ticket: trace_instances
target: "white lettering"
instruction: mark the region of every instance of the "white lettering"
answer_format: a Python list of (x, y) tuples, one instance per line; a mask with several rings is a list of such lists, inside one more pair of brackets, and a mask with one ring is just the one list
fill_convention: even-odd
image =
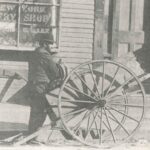
[(0, 4), (0, 11), (13, 11), (15, 9), (16, 5), (10, 4)]
[(8, 4), (6, 4), (7, 10), (9, 11), (13, 11), (15, 9), (16, 5)]
[(48, 23), (49, 20), (51, 16), (49, 15), (50, 16), (46, 15), (43, 15), (43, 21), (44, 23)]
[(30, 32), (29, 31), (29, 28), (23, 28), (23, 32), (26, 33)]
[(6, 11), (6, 5), (5, 4), (1, 4), (0, 7), (0, 11)]
[(49, 16), (48, 15), (36, 14), (28, 14), (28, 13), (24, 15), (23, 21), (26, 22), (30, 22), (33, 23), (31, 22), (38, 23), (48, 23), (49, 19)]
[(23, 12), (26, 12), (26, 10), (28, 6), (29, 5), (22, 5)]
[(16, 17), (16, 14), (11, 13), (11, 14), (0, 12), (0, 20), (3, 21), (8, 21), (6, 22), (14, 21)]
[(49, 33), (49, 28), (32, 28), (32, 33)]
[(31, 19), (30, 14), (26, 14), (23, 19), (24, 22), (31, 22)]
[(16, 16), (16, 14), (10, 14), (10, 19), (11, 21), (15, 20)]
[(46, 13), (46, 6), (33, 6), (25, 5), (26, 4), (22, 5), (22, 9), (24, 13), (25, 12), (28, 13), (26, 12), (31, 13)]

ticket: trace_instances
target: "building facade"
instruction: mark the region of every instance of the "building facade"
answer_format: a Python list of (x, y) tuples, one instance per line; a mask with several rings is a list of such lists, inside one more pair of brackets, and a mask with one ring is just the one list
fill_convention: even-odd
[[(71, 69), (84, 62), (95, 59), (114, 59), (135, 50), (142, 48), (144, 42), (143, 21), (144, 0), (67, 0), (10, 0), (12, 1), (2, 0), (0, 2), (0, 67), (1, 83), (0, 88), (1, 92), (0, 97), (0, 102), (5, 102), (14, 103), (14, 101), (20, 104), (22, 101), (24, 95), (21, 93), (25, 86), (28, 79), (28, 57), (38, 45), (37, 41), (40, 34), (47, 34), (52, 33), (54, 37), (55, 42), (53, 46), (53, 51), (57, 52), (55, 55), (56, 60), (61, 59)], [(23, 80), (15, 81), (11, 78), (7, 79), (10, 72), (17, 72), (22, 76)], [(4, 113), (9, 113), (5, 109)], [(5, 118), (2, 122), (6, 122)]]

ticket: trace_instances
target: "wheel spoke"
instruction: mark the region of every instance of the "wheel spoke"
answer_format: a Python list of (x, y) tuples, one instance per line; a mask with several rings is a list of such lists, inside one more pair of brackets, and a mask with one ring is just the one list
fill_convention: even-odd
[[(95, 125), (98, 136), (100, 139), (101, 134), (100, 136), (100, 129), (98, 129), (98, 126), (96, 121), (95, 120)], [(93, 116), (94, 118), (94, 115)]]
[(87, 109), (83, 108), (79, 110), (76, 110), (69, 112), (65, 114), (62, 115), (64, 116), (68, 116), (78, 114), (86, 110)]
[[(100, 76), (96, 75), (96, 78), (95, 78), (97, 85), (98, 85), (100, 81)], [(95, 92), (97, 91), (96, 86), (96, 85), (94, 85), (92, 91)], [(91, 94), (92, 97), (95, 95)], [(100, 96), (101, 98), (101, 95)]]
[[(89, 128), (90, 122), (90, 118), (91, 118), (89, 115), (87, 125), (87, 131)], [(84, 136), (84, 138), (85, 138), (85, 137)]]
[(113, 79), (108, 88), (105, 95), (106, 97), (109, 92), (111, 88), (114, 83), (116, 76), (120, 68), (119, 66), (118, 66), (115, 73), (113, 77)]
[(71, 118), (66, 118), (68, 119), (64, 121), (67, 123), (70, 122), (73, 118), (74, 120), (74, 116), (71, 116)]
[(64, 101), (62, 102), (75, 103), (83, 103), (90, 104), (94, 104), (96, 102), (82, 100), (77, 100), (75, 99), (74, 101), (70, 101), (65, 99), (61, 101)]
[(123, 129), (127, 134), (127, 135), (131, 135), (129, 133), (122, 124), (123, 123), (119, 122), (119, 120), (114, 116), (110, 110), (106, 108), (106, 109), (109, 113), (115, 120), (115, 122), (117, 122)]
[(108, 94), (106, 98), (110, 98), (114, 96), (115, 95), (117, 95), (117, 93), (120, 89), (121, 91), (121, 87), (122, 89), (126, 84), (127, 86), (127, 82), (128, 83), (134, 78), (132, 77), (130, 78), (121, 85), (122, 86), (117, 87), (117, 89), (115, 89), (115, 92), (114, 90), (112, 94)]
[(133, 107), (140, 108), (145, 106), (143, 105), (139, 105), (131, 104), (127, 104), (115, 103), (110, 103), (110, 105), (121, 106)]
[(85, 138), (86, 139), (88, 135), (90, 130), (91, 130), (92, 126), (95, 121), (95, 120), (98, 115), (99, 108), (98, 110), (97, 108), (97, 111), (95, 115), (94, 116), (92, 123), (91, 122), (90, 126), (87, 131)]
[(79, 90), (75, 88), (71, 87), (67, 85), (64, 86), (67, 88), (69, 88), (74, 90), (88, 97), (94, 101), (98, 101), (94, 99), (94, 98), (87, 94), (82, 92), (82, 91)]
[(84, 80), (79, 76), (77, 72), (75, 72), (76, 75), (81, 81), (82, 82), (84, 83), (92, 94), (94, 94), (94, 95), (97, 99), (98, 101), (99, 99), (96, 94), (92, 91)]
[[(108, 117), (108, 118), (115, 122), (116, 122), (116, 120), (109, 116)], [(110, 130), (108, 126), (107, 125), (107, 130), (108, 128), (110, 132)], [(103, 115), (105, 115), (104, 112)]]
[(88, 112), (87, 110), (86, 112), (82, 118), (81, 121), (80, 121), (74, 126), (73, 130), (76, 130), (75, 133), (78, 131), (82, 123), (90, 114), (89, 110)]
[[(88, 90), (87, 86), (84, 86), (86, 85), (82, 82), (81, 81), (83, 92), (88, 94), (89, 93)], [(81, 77), (84, 81), (86, 81), (85, 78), (84, 74), (83, 76), (82, 74)]]
[(102, 98), (104, 95), (104, 84), (105, 74), (104, 61), (103, 63), (103, 71), (102, 84)]
[(78, 99), (78, 96), (71, 91), (71, 90), (64, 87), (64, 92), (71, 96), (73, 98)]
[(109, 121), (107, 113), (105, 109), (106, 108), (103, 108), (105, 116), (106, 116), (106, 118), (109, 128), (113, 138), (114, 144), (116, 141), (116, 140), (112, 129)]
[(138, 123), (139, 123), (139, 121), (128, 115), (112, 107), (108, 106), (109, 108), (125, 116), (131, 119), (132, 120), (133, 120)]
[(101, 145), (102, 141), (102, 128), (103, 116), (103, 109), (101, 107), (101, 111), (100, 122), (100, 141), (99, 141)]
[[(109, 127), (107, 125), (104, 121), (101, 122), (104, 124), (108, 131), (110, 131)], [(101, 120), (101, 116), (99, 115), (98, 116)], [(103, 113), (102, 112), (102, 114), (103, 114)]]
[(93, 81), (97, 91), (99, 97), (101, 98), (98, 88), (98, 86), (96, 80), (95, 80), (93, 71), (90, 65), (88, 63), (88, 66), (90, 70)]
[[(78, 123), (78, 125), (76, 125), (73, 130), (76, 130), (77, 133), (77, 130), (79, 130), (80, 127), (79, 124), (81, 125), (82, 122), (84, 121), (85, 119), (88, 118), (88, 121), (89, 121), (89, 118), (88, 117), (90, 117), (91, 114), (93, 113), (95, 108), (94, 108), (88, 113), (88, 110), (80, 122)], [(78, 129), (75, 129), (76, 127), (78, 127)], [(88, 113), (88, 114), (87, 113)]]
[[(79, 90), (79, 89), (75, 82), (70, 78), (68, 82), (69, 85), (74, 88)], [(81, 97), (81, 93), (80, 93), (76, 91), (75, 91), (78, 96)]]

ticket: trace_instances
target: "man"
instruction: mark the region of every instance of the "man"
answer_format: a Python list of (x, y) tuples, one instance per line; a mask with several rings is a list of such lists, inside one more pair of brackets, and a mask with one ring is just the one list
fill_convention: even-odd
[(49, 83), (50, 83), (56, 79), (58, 78), (59, 80), (60, 76), (59, 69), (57, 65), (58, 64), (53, 61), (53, 58), (51, 50), (51, 45), (54, 43), (52, 35), (42, 35), (44, 36), (40, 36), (39, 47), (35, 49), (35, 50), (31, 56), (29, 63), (29, 89), (31, 101), (31, 109), (29, 123), (29, 133), (27, 134), (30, 134), (34, 132), (43, 125), (44, 122), (47, 115), (47, 114), (51, 114), (49, 116), (51, 120), (55, 122), (57, 118), (55, 114), (52, 109), (48, 103), (45, 95), (48, 90), (48, 88), (52, 90), (54, 87), (53, 88), (49, 87)]

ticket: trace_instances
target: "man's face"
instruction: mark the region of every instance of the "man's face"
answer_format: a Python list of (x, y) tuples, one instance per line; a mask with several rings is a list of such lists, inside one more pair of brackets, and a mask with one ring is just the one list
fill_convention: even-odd
[(48, 46), (49, 51), (51, 51), (51, 43), (47, 43), (47, 48)]
[(48, 42), (46, 42), (45, 44), (44, 42), (44, 46), (50, 53), (51, 51), (51, 47), (52, 43)]

